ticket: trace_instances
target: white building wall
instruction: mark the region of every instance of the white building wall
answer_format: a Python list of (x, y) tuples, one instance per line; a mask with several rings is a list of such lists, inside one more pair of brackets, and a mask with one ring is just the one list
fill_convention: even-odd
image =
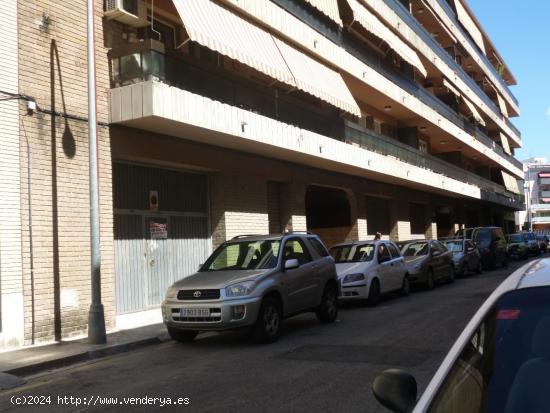
[[(0, 348), (14, 347), (23, 344), (24, 319), (23, 314), (23, 292), (21, 248), (20, 182), (19, 139), (19, 101), (16, 99), (0, 100), (0, 255), (0, 290), (2, 327), (0, 334)], [(18, 47), (17, 14), (17, 0), (1, 0), (0, 5), (0, 91), (17, 94), (18, 90)], [(0, 97), (4, 98), (7, 96), (0, 93)]]

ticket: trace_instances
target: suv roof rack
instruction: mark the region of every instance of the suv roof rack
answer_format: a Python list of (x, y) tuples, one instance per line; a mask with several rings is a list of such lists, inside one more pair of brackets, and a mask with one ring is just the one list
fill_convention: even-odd
[(233, 237), (232, 239), (237, 239), (249, 237), (264, 236), (266, 235), (264, 234), (241, 234), (243, 235), (238, 235)]
[(318, 234), (310, 231), (287, 231), (283, 233), (285, 234), (284, 235), (288, 234), (292, 234), (294, 233), (299, 234), (299, 233), (303, 234), (312, 235), (318, 236)]

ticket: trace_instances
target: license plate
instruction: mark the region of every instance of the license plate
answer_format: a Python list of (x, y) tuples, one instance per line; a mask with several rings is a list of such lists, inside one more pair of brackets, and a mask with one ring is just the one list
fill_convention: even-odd
[(210, 316), (210, 309), (208, 308), (181, 308), (180, 311), (180, 316), (183, 317), (206, 317)]

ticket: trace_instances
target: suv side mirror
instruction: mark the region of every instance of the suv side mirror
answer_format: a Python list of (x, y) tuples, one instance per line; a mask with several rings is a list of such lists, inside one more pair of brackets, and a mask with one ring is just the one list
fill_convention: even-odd
[(295, 269), (299, 267), (300, 265), (299, 260), (294, 258), (295, 259), (289, 259), (285, 261), (284, 265), (284, 269), (287, 270)]
[(375, 397), (383, 406), (392, 411), (398, 413), (406, 413), (411, 411), (416, 401), (417, 395), (417, 384), (415, 378), (405, 371), (396, 369), (390, 369), (385, 371), (376, 377), (373, 383), (372, 388)]

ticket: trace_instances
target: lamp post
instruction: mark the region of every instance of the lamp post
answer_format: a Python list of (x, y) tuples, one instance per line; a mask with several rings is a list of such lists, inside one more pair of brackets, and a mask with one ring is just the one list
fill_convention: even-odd
[(89, 159), (89, 186), (90, 208), (90, 234), (91, 256), (91, 301), (88, 320), (88, 339), (91, 344), (106, 344), (106, 335), (103, 304), (101, 302), (101, 262), (99, 228), (99, 205), (97, 139), (96, 96), (95, 71), (95, 44), (94, 21), (94, 0), (87, 0), (87, 63), (88, 97), (88, 125)]

